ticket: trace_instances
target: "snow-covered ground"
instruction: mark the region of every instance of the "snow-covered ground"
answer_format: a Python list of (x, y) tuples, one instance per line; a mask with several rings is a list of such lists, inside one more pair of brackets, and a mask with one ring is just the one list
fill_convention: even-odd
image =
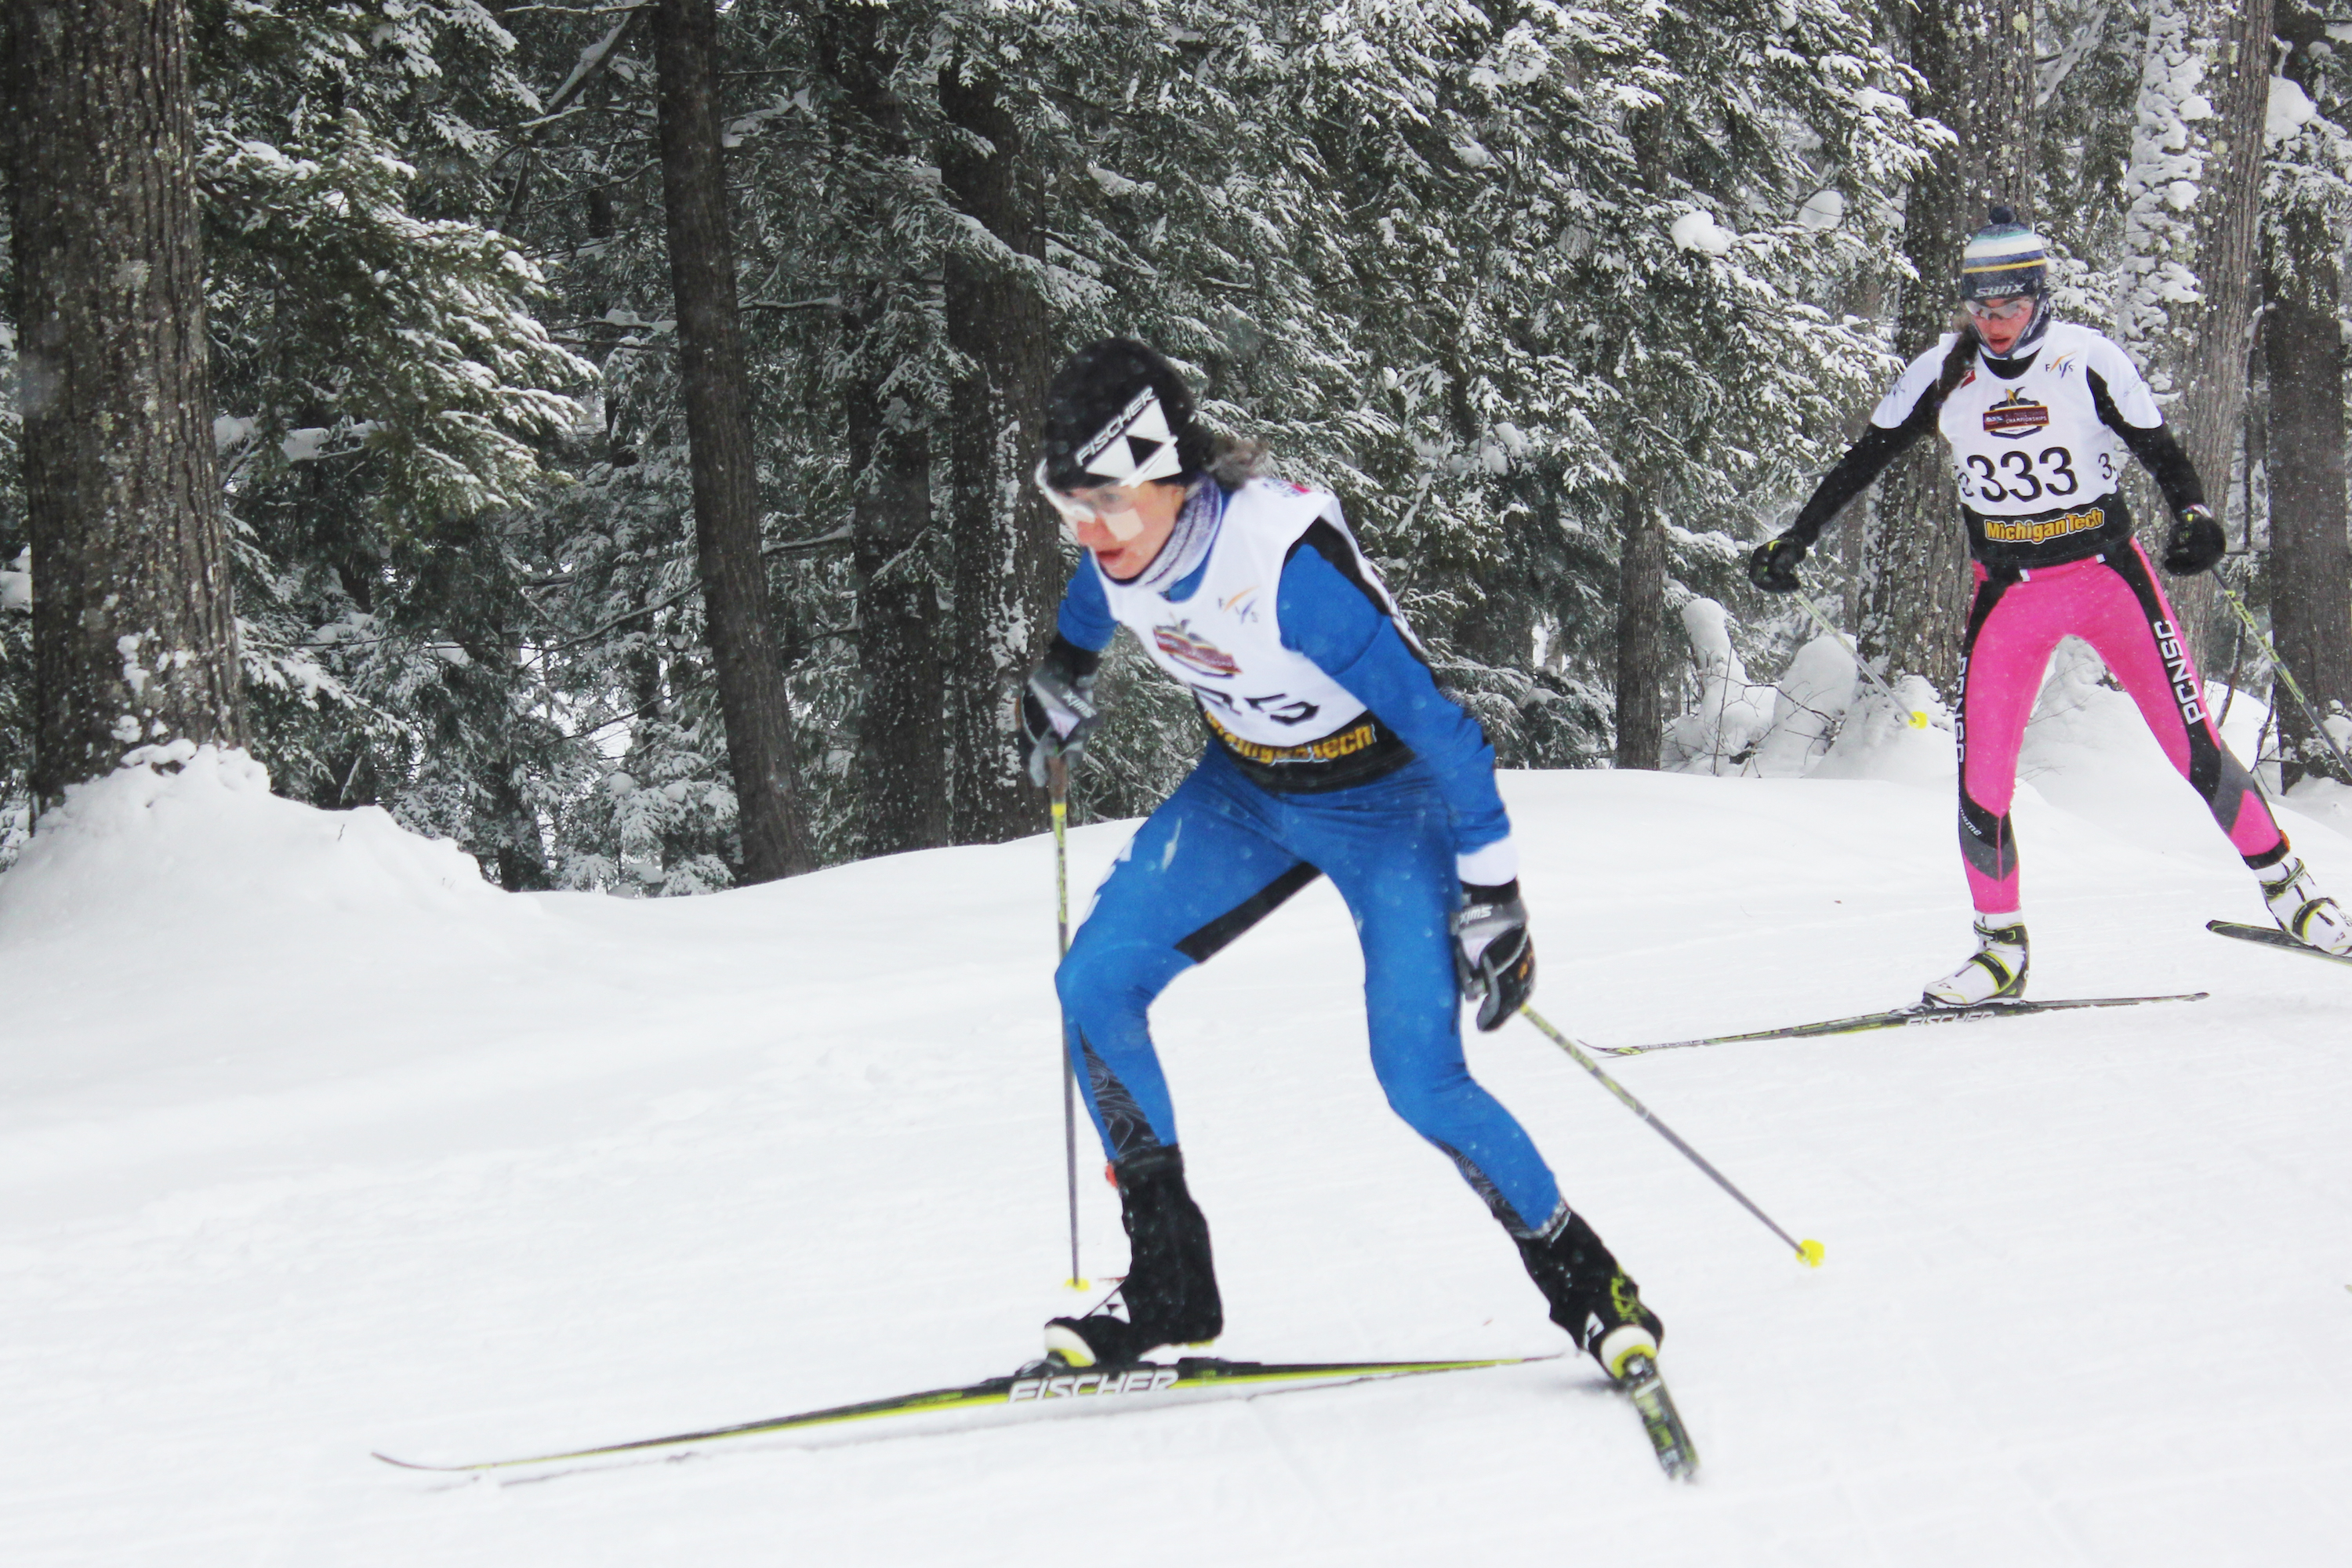
[[(394, 1472), (371, 1449), (457, 1460), (720, 1424), (1009, 1371), (1066, 1310), (1049, 841), (906, 855), (716, 898), (650, 903), (491, 891), (464, 858), (366, 812), (325, 815), (269, 797), (250, 765), (204, 755), (173, 778), (123, 774), (86, 795), (0, 883), (0, 1552), (12, 1566), (1034, 1563), (1078, 1554), (1113, 1563), (2295, 1564), (2343, 1561), (2352, 1519), (2352, 972), (2208, 936), (2206, 918), (2263, 919), (2251, 881), (2115, 693), (2084, 686), (2035, 728), (2019, 812), (2039, 995), (2209, 989), (2205, 1003), (1627, 1059), (1621, 1079), (1828, 1262), (1810, 1271), (1529, 1028), (1475, 1039), (1474, 1068), (1521, 1116), (1669, 1323), (1665, 1364), (1707, 1468), (1695, 1489), (1661, 1479), (1630, 1412), (1574, 1361), (1192, 1408), (809, 1449), (759, 1444), (509, 1487)], [(1769, 1025), (1902, 1003), (1967, 949), (1945, 735), (1899, 731), (1799, 781), (1588, 773), (1509, 775), (1550, 1017), (1603, 1045)], [(1169, 994), (1157, 1013), (1196, 1189), (1214, 1226), (1234, 1358), (1475, 1356), (1556, 1349), (1538, 1298), (1473, 1194), (1386, 1110), (1368, 1068), (1350, 928), (1321, 885)], [(2293, 812), (2289, 830), (2335, 888), (2352, 889), (2352, 839)], [(1087, 1164), (1088, 1269), (1119, 1265), (1116, 1202)], [(1077, 884), (1089, 887), (1128, 829), (1076, 832)], [(2314, 785), (2313, 808), (2352, 824), (2342, 793)]]

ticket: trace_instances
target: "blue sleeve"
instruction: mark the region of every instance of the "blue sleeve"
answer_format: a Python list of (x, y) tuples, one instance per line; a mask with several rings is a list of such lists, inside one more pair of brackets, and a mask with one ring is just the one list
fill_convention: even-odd
[(1057, 613), (1056, 624), (1059, 634), (1076, 646), (1097, 653), (1109, 646), (1118, 624), (1109, 610), (1097, 568), (1089, 555), (1082, 559), (1068, 584)]
[(1365, 705), (1433, 769), (1451, 817), (1457, 852), (1465, 853), (1501, 840), (1509, 835), (1508, 817), (1494, 781), (1494, 752), (1477, 722), (1439, 690), (1428, 668), (1381, 607), (1309, 542), (1297, 549), (1282, 571), (1276, 608), (1285, 646), (1307, 657)]

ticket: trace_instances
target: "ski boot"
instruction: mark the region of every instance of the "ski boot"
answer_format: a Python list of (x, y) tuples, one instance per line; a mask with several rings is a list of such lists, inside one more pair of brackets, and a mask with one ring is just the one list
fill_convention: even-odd
[(2023, 998), (2031, 963), (2026, 926), (2014, 915), (1990, 917), (1979, 913), (1973, 923), (1979, 948), (1954, 973), (1930, 984), (1923, 992), (1922, 1002), (1925, 1006), (1952, 1008), (1973, 1006), (1989, 1001)]
[(2334, 899), (2318, 893), (2302, 858), (2291, 854), (2276, 865), (2257, 872), (2267, 906), (2279, 926), (2288, 935), (2324, 952), (2340, 956), (2352, 955), (2352, 922)]
[(1214, 1276), (1208, 1226), (1186, 1188), (1181, 1151), (1171, 1145), (1132, 1153), (1113, 1165), (1131, 1249), (1127, 1277), (1109, 1300), (1084, 1317), (1051, 1319), (1045, 1330), (1045, 1352), (1068, 1366), (1131, 1363), (1157, 1347), (1171, 1344), (1195, 1344), (1213, 1340), (1223, 1331), (1222, 1304)]
[(1663, 1335), (1662, 1322), (1640, 1300), (1636, 1283), (1625, 1274), (1589, 1225), (1572, 1211), (1550, 1236), (1516, 1237), (1526, 1268), (1550, 1303), (1550, 1319), (1569, 1332), (1580, 1349), (1593, 1356), (1612, 1379), (1624, 1382), (1630, 1363), (1641, 1357), (1654, 1366)]

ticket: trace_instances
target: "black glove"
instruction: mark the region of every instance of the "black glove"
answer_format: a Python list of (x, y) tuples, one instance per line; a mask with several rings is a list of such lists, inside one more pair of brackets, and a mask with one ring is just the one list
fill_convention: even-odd
[(2209, 507), (2200, 503), (2182, 509), (2171, 526), (2162, 559), (2163, 569), (2173, 577), (2196, 575), (2212, 569), (2227, 552), (2227, 540), (2224, 530)]
[(1795, 569), (1809, 552), (1809, 544), (1792, 534), (1785, 533), (1760, 545), (1751, 553), (1748, 563), (1748, 577), (1756, 587), (1767, 593), (1780, 594), (1797, 591), (1801, 585)]
[(1463, 902), (1453, 920), (1457, 974), (1464, 1000), (1477, 1002), (1476, 1026), (1483, 1032), (1492, 1032), (1522, 1008), (1533, 991), (1535, 966), (1526, 912), (1515, 880), (1498, 887), (1462, 886)]
[(1048, 786), (1047, 762), (1057, 756), (1075, 762), (1100, 721), (1093, 697), (1099, 667), (1099, 655), (1082, 648), (1057, 636), (1044, 662), (1028, 678), (1020, 708), (1021, 725), (1020, 753), (1024, 770), (1037, 787)]

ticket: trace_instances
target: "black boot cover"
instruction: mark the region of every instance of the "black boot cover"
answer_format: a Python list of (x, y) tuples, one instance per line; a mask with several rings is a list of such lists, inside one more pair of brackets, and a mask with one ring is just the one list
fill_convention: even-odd
[(1222, 1331), (1223, 1319), (1206, 1221), (1187, 1190), (1180, 1149), (1162, 1145), (1129, 1155), (1114, 1165), (1130, 1249), (1129, 1272), (1110, 1303), (1082, 1319), (1056, 1318), (1046, 1326), (1047, 1349), (1073, 1365), (1108, 1364), (1133, 1361), (1160, 1345), (1194, 1343), (1213, 1339)]
[(1550, 1304), (1550, 1318), (1571, 1335), (1580, 1348), (1594, 1356), (1612, 1377), (1623, 1377), (1625, 1363), (1637, 1353), (1654, 1357), (1663, 1336), (1662, 1321), (1642, 1303), (1635, 1284), (1581, 1216), (1572, 1213), (1547, 1237), (1516, 1237), (1526, 1268)]

